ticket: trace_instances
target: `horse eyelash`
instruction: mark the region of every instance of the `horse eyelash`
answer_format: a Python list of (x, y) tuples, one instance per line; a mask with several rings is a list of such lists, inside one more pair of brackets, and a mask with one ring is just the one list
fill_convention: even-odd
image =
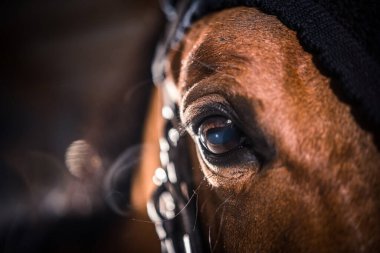
[(187, 129), (191, 124), (189, 123), (185, 124), (180, 121), (179, 122), (177, 127), (177, 131), (179, 132), (180, 137), (184, 137), (187, 133)]

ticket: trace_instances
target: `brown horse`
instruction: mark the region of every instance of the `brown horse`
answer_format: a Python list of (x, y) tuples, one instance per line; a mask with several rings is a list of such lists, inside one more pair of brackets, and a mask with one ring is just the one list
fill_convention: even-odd
[[(41, 25), (49, 24), (56, 34), (65, 34), (66, 29), (56, 30), (63, 18), (76, 31), (84, 31), (92, 25), (82, 21), (83, 11), (76, 11), (77, 19), (55, 14), (61, 9), (71, 12), (71, 8), (48, 5), (41, 13), (49, 13), (46, 23), (34, 16), (47, 17), (36, 11), (21, 20), (21, 25), (9, 26), (6, 37), (15, 39), (6, 41), (2, 80), (9, 84), (3, 93), (4, 111), (11, 110), (10, 116), (26, 116), (20, 122), (10, 117), (5, 117), (7, 131), (2, 131), (2, 155), (7, 166), (21, 169), (31, 190), (35, 205), (27, 205), (23, 210), (27, 219), (32, 216), (33, 223), (19, 230), (13, 221), (1, 228), (0, 251), (10, 252), (126, 252), (159, 252), (159, 241), (147, 216), (146, 205), (155, 189), (152, 179), (155, 168), (161, 166), (159, 142), (165, 127), (161, 114), (165, 92), (170, 89), (179, 109), (183, 127), (180, 132), (189, 139), (188, 152), (192, 157), (195, 189), (192, 199), (198, 200), (198, 223), (202, 228), (203, 236), (211, 251), (220, 252), (375, 252), (380, 248), (379, 171), (379, 152), (374, 143), (372, 133), (361, 127), (351, 113), (351, 107), (340, 99), (332, 88), (334, 81), (317, 67), (311, 54), (302, 47), (295, 33), (274, 17), (252, 8), (238, 8), (222, 11), (203, 18), (193, 25), (175, 48), (168, 53), (165, 66), (166, 79), (153, 94), (146, 119), (141, 157), (132, 185), (132, 208), (128, 219), (117, 218), (105, 211), (100, 196), (102, 174), (125, 148), (138, 142), (148, 88), (130, 87), (146, 76), (147, 56), (139, 53), (146, 50), (145, 41), (158, 22), (151, 13), (142, 23), (140, 9), (148, 7), (148, 2), (136, 7), (120, 2), (109, 8), (80, 6), (97, 20), (109, 11), (111, 17), (134, 25), (108, 30), (108, 24), (99, 37), (90, 32), (78, 39), (75, 32), (71, 39), (61, 42), (50, 37), (44, 41), (41, 35), (49, 27), (34, 30), (32, 19)], [(59, 216), (58, 220), (40, 217), (46, 214), (37, 208), (49, 193), (56, 188), (61, 189), (66, 201), (63, 210), (69, 215), (88, 204), (81, 194), (85, 191), (95, 199), (95, 216)], [(67, 172), (63, 162), (66, 149), (70, 143), (78, 138), (87, 140), (69, 149), (85, 156), (83, 170), (88, 165), (101, 166), (102, 173), (93, 177), (67, 164), (75, 178)], [(11, 107), (6, 101), (15, 94), (18, 98)], [(21, 223), (18, 214), (10, 212), (6, 215)], [(47, 199), (55, 204), (59, 194)], [(12, 204), (17, 197), (14, 193), (8, 198)], [(25, 40), (25, 36), (36, 36), (37, 40)], [(108, 2), (100, 0), (101, 6), (110, 6)], [(92, 163), (89, 154), (95, 154), (96, 160)], [(14, 210), (3, 205), (1, 211)], [(19, 197), (17, 204), (29, 199)], [(20, 35), (12, 38), (13, 31)], [(62, 83), (59, 89), (54, 84)], [(66, 127), (61, 129), (61, 121)]]
[[(360, 128), (350, 111), (350, 106), (339, 100), (331, 87), (331, 79), (322, 74), (313, 61), (313, 57), (300, 44), (295, 32), (283, 25), (276, 17), (265, 14), (254, 8), (239, 7), (221, 11), (207, 16), (194, 23), (178, 46), (169, 52), (165, 69), (166, 78), (161, 89), (175, 86), (181, 122), (192, 140), (189, 150), (192, 154), (200, 217), (203, 233), (207, 239), (211, 251), (240, 252), (376, 252), (380, 247), (380, 154), (373, 140), (373, 134)], [(132, 188), (132, 203), (143, 215), (145, 204), (154, 189), (151, 179), (154, 168), (160, 166), (158, 141), (163, 132), (164, 122), (160, 115), (162, 104), (161, 90), (157, 90), (153, 95), (146, 123), (144, 142), (148, 147), (142, 153), (142, 160)]]

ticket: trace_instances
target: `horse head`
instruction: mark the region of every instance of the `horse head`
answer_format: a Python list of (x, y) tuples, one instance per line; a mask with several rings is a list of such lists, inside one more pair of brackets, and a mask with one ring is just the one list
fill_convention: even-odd
[(274, 16), (266, 14), (253, 7), (237, 7), (216, 12), (201, 18), (191, 26), (179, 42), (167, 52), (164, 67), (165, 76), (161, 89), (174, 91), (168, 96), (173, 97), (179, 109), (179, 117), (182, 127), (190, 138), (189, 150), (191, 154), (200, 220), (204, 237), (208, 238), (211, 251), (242, 252), (372, 252), (380, 248), (380, 202), (379, 197), (380, 155), (374, 141), (373, 133), (362, 128), (351, 112), (351, 106), (340, 99), (333, 88), (334, 78), (325, 74), (312, 54), (302, 46), (296, 32), (288, 28)]

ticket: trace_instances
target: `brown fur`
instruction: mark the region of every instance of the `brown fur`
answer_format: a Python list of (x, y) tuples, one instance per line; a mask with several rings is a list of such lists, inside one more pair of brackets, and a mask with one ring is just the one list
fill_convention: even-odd
[[(183, 123), (191, 123), (191, 118), (210, 101), (229, 104), (237, 114), (246, 134), (251, 137), (261, 133), (275, 151), (269, 162), (261, 167), (254, 163), (240, 164), (225, 168), (220, 168), (206, 161), (200, 151), (194, 161), (196, 168), (200, 167), (209, 185), (203, 183), (199, 193), (204, 230), (211, 233), (211, 249), (216, 245), (218, 251), (235, 252), (376, 252), (380, 247), (380, 225), (379, 174), (380, 154), (373, 143), (372, 136), (360, 128), (351, 115), (349, 106), (339, 101), (330, 87), (330, 80), (319, 72), (312, 60), (312, 56), (301, 47), (295, 33), (287, 28), (274, 17), (262, 13), (252, 8), (241, 7), (222, 11), (207, 17), (194, 24), (178, 49), (172, 52), (167, 70), (169, 80), (176, 83), (180, 92), (179, 104)], [(145, 157), (157, 161), (157, 154), (147, 153)], [(197, 143), (197, 138), (189, 127), (189, 133)]]

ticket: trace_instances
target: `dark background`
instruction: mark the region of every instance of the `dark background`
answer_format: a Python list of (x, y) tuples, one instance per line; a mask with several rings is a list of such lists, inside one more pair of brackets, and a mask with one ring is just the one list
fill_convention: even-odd
[[(12, 1), (0, 2), (0, 239), (0, 252), (131, 252), (137, 248), (133, 241), (134, 234), (139, 233), (134, 227), (145, 226), (152, 230), (152, 225), (143, 223), (128, 229), (128, 219), (117, 215), (105, 204), (101, 180), (92, 178), (77, 178), (69, 173), (65, 164), (65, 151), (73, 141), (81, 139), (89, 143), (102, 162), (103, 175), (119, 155), (126, 149), (140, 143), (141, 128), (152, 85), (150, 70), (150, 63), (163, 21), (163, 17), (155, 0), (136, 1), (128, 0), (64, 0)], [(65, 199), (64, 204), (51, 206), (46, 204), (48, 197), (58, 199)], [(81, 198), (86, 200), (85, 211), (81, 203)]]

